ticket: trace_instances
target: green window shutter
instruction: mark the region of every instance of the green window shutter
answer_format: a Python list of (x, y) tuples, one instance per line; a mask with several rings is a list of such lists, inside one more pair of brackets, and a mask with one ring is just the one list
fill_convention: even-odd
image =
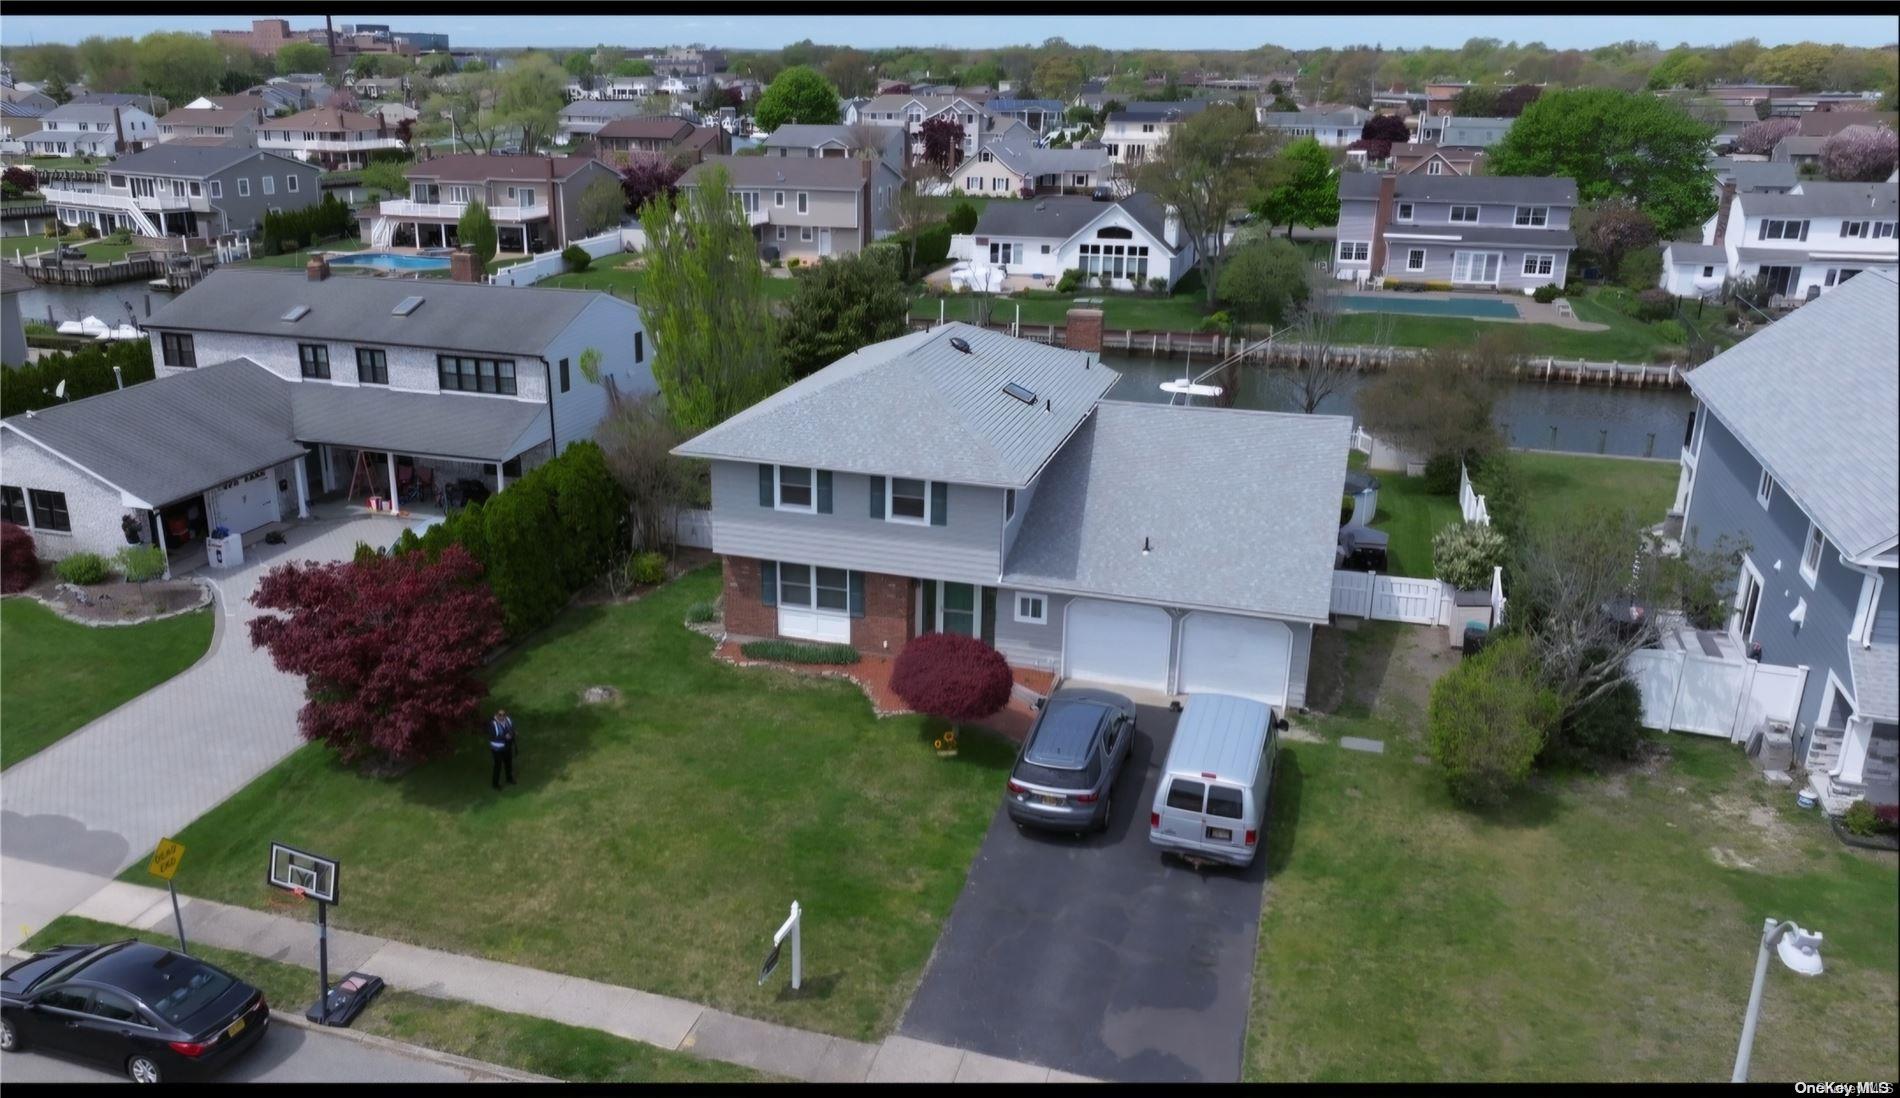
[(869, 517), (881, 521), (885, 516), (885, 499), (886, 493), (885, 478), (881, 476), (870, 476), (869, 481)]
[(777, 572), (777, 561), (759, 561), (761, 580), (761, 603), (766, 607), (776, 606)]
[(865, 602), (864, 573), (853, 570), (848, 573), (848, 582), (849, 592), (848, 597), (849, 611), (851, 618), (863, 618), (865, 614)]
[(937, 632), (937, 582), (929, 580), (921, 581), (923, 617), (921, 633)]
[(817, 470), (815, 474), (816, 482), (816, 509), (818, 513), (827, 514), (832, 513), (833, 507), (832, 503), (833, 493), (832, 471), (826, 470)]
[(774, 481), (775, 469), (771, 464), (760, 464), (758, 468), (759, 480), (759, 505), (766, 507), (775, 506)]
[(994, 627), (996, 615), (997, 589), (985, 586), (981, 591), (981, 639), (987, 644), (994, 645), (995, 634)]
[(947, 483), (932, 481), (930, 485), (932, 502), (931, 511), (931, 526), (947, 526)]

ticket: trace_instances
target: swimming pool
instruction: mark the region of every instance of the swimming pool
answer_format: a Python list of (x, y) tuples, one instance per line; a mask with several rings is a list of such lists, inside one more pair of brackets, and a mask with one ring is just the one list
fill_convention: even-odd
[(1396, 295), (1348, 295), (1341, 298), (1341, 306), (1347, 310), (1358, 312), (1381, 312), (1412, 315), (1520, 319), (1521, 315), (1513, 302), (1500, 299), (1474, 298), (1426, 298)]
[(332, 266), (355, 266), (387, 271), (413, 271), (446, 270), (451, 266), (448, 258), (378, 252), (366, 252), (332, 257), (329, 261)]

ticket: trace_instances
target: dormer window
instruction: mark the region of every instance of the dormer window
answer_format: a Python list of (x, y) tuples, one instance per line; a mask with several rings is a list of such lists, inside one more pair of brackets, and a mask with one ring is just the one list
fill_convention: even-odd
[(1454, 205), (1449, 208), (1449, 221), (1453, 223), (1476, 223), (1479, 219), (1479, 207), (1475, 205)]
[(1515, 209), (1514, 225), (1518, 227), (1545, 227), (1548, 222), (1549, 208), (1545, 206), (1520, 206)]

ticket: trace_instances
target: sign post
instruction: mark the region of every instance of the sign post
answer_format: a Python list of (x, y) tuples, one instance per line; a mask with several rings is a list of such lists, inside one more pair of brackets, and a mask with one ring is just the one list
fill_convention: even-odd
[(802, 962), (801, 933), (802, 911), (798, 902), (794, 901), (791, 905), (789, 917), (774, 934), (772, 947), (762, 964), (758, 982), (761, 987), (776, 970), (780, 960), (782, 943), (789, 933), (791, 939), (792, 966), (791, 971), (791, 989), (799, 990), (802, 983)]
[(180, 945), (180, 952), (188, 953), (180, 908), (173, 878), (185, 852), (184, 846), (170, 838), (162, 838), (155, 851), (148, 868), (149, 873), (166, 881), (174, 913), (175, 924)]

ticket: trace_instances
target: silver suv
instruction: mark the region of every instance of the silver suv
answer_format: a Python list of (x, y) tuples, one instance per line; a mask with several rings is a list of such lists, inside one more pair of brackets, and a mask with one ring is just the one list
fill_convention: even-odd
[(1005, 808), (1018, 825), (1077, 832), (1106, 829), (1112, 813), (1112, 788), (1130, 753), (1135, 733), (1136, 705), (1128, 698), (1108, 691), (1082, 688), (1056, 691), (1045, 702), (1028, 735), (1008, 781)]

